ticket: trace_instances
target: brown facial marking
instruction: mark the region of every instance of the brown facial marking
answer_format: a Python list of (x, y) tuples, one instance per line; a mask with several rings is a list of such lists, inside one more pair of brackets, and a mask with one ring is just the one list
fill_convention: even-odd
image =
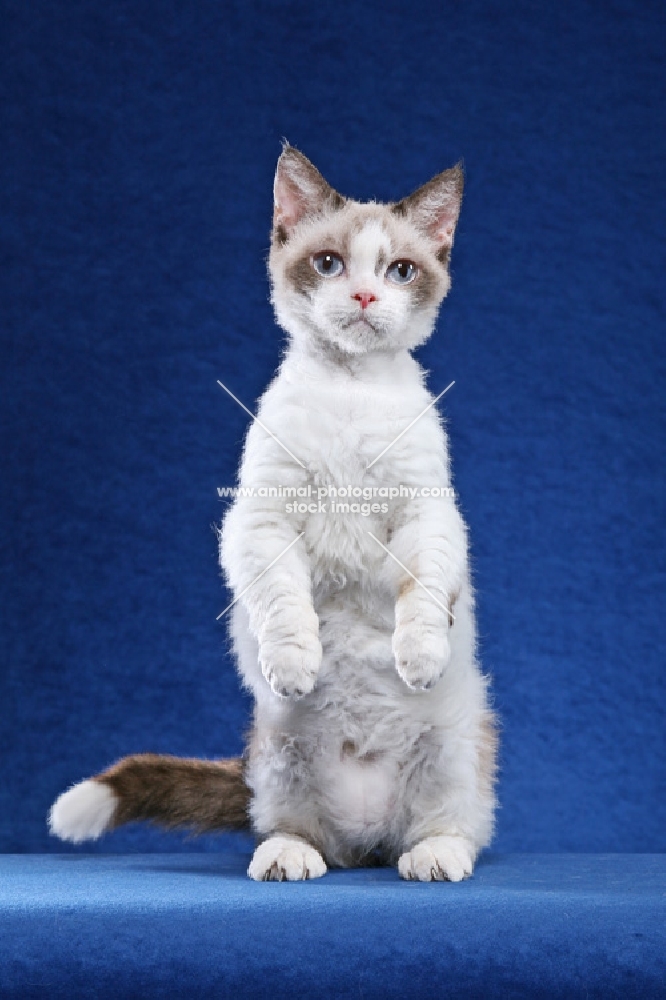
[(448, 267), (449, 262), (450, 258), (450, 247), (444, 246), (438, 250), (436, 254), (437, 258), (444, 267)]
[(407, 214), (407, 207), (404, 200), (396, 203), (391, 206), (391, 210), (394, 215), (401, 217), (405, 217)]
[(382, 250), (380, 250), (378, 256), (377, 263), (375, 269), (375, 273), (377, 276), (383, 272), (388, 262), (387, 254)]
[(311, 298), (312, 293), (318, 286), (322, 279), (318, 276), (313, 267), (309, 255), (299, 259), (287, 268), (286, 275), (287, 279), (294, 287), (298, 293), (308, 298)]
[(435, 300), (437, 296), (437, 292), (438, 282), (434, 275), (426, 269), (421, 268), (419, 273), (412, 285), (408, 287), (412, 295), (412, 302), (415, 308), (419, 308)]
[(274, 236), (275, 242), (282, 246), (286, 243), (288, 239), (288, 235), (287, 231), (285, 227), (282, 223), (278, 223), (275, 227), (274, 232)]

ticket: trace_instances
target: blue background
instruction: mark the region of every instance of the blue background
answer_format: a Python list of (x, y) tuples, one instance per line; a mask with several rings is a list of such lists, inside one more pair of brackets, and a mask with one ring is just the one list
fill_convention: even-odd
[[(251, 409), (277, 365), (284, 339), (272, 320), (265, 274), (273, 172), (283, 135), (305, 152), (339, 191), (360, 198), (396, 199), (463, 157), (468, 183), (453, 259), (454, 287), (432, 340), (420, 353), (434, 394), (456, 379), (442, 406), (449, 420), (457, 488), (471, 529), (483, 666), (493, 675), (494, 702), (502, 720), (500, 811), (495, 847), (503, 851), (657, 851), (665, 849), (664, 684), (664, 302), (666, 13), (662, 2), (384, 2), (162, 2), (9, 0), (3, 5), (0, 65), (1, 164), (2, 510), (0, 851), (64, 850), (46, 833), (45, 814), (57, 793), (127, 753), (145, 750), (207, 756), (239, 754), (251, 704), (240, 692), (218, 614), (230, 598), (220, 583), (213, 526), (223, 513), (215, 488), (233, 484), (247, 417), (215, 384), (221, 378)], [(221, 838), (192, 841), (136, 827), (102, 840), (99, 851), (217, 848)]]

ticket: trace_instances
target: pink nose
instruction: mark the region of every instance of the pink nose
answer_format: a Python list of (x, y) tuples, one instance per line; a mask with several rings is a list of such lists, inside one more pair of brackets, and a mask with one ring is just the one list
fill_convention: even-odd
[(370, 303), (377, 300), (376, 296), (370, 292), (366, 291), (362, 291), (354, 294), (352, 298), (360, 303), (363, 310), (365, 310)]

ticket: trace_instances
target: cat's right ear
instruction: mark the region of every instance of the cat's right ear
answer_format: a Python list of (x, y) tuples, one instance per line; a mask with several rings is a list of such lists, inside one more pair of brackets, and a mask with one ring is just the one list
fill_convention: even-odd
[(285, 244), (293, 230), (303, 218), (318, 214), (326, 208), (338, 209), (346, 202), (326, 181), (310, 161), (302, 153), (286, 143), (278, 161), (274, 184), (274, 207), (273, 232), (275, 240), (281, 244)]

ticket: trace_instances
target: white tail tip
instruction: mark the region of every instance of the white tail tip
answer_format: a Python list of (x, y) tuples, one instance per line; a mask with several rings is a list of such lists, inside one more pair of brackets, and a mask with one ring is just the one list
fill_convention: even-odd
[(77, 784), (59, 796), (51, 808), (48, 819), (49, 831), (62, 840), (78, 843), (99, 837), (109, 828), (118, 802), (117, 797), (107, 785), (99, 781), (86, 780)]

